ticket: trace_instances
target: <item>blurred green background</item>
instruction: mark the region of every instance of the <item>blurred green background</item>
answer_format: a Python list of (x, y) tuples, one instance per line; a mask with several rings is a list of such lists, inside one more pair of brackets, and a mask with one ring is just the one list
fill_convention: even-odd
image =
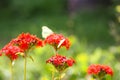
[[(42, 38), (41, 33), (42, 32), (41, 27), (45, 25), (46, 26), (47, 26), (55, 32), (57, 33), (61, 33), (68, 37), (70, 40), (72, 45), (71, 46), (70, 50), (66, 51), (63, 47), (59, 52), (61, 54), (69, 57), (73, 57), (76, 61), (76, 64), (72, 67), (68, 69), (67, 70), (63, 80), (92, 80), (87, 74), (86, 72), (89, 65), (98, 63), (102, 64), (106, 64), (112, 67), (114, 71), (114, 75), (111, 79), (108, 75), (107, 77), (110, 78), (106, 80), (120, 80), (119, 75), (120, 77), (120, 22), (120, 1), (118, 0), (0, 0), (0, 48), (1, 48), (11, 40), (21, 33), (24, 32), (28, 32), (32, 34), (34, 34), (41, 38)], [(27, 70), (27, 80), (51, 80), (51, 75), (54, 70), (53, 66), (50, 65), (45, 62), (49, 57), (53, 55), (53, 51), (51, 47), (52, 46), (46, 46), (43, 48), (37, 48), (33, 51), (32, 51), (30, 55), (34, 57), (34, 62), (32, 62), (28, 57)], [(10, 70), (9, 63), (10, 63), (9, 59), (4, 56), (1, 56), (0, 61), (0, 80), (9, 80), (10, 78)], [(23, 80), (23, 58), (19, 58), (15, 63), (14, 70), (14, 80)]]

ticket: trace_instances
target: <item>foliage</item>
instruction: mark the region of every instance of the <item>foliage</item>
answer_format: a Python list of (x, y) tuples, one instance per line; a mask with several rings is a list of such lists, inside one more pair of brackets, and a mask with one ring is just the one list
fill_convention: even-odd
[[(44, 25), (49, 25), (51, 29), (53, 29), (57, 32), (66, 32), (68, 36), (69, 35), (75, 35), (81, 40), (86, 40), (87, 43), (96, 45), (97, 46), (102, 46), (106, 45), (107, 46), (113, 44), (114, 44), (114, 40), (112, 36), (110, 35), (109, 30), (110, 29), (108, 23), (108, 19), (109, 17), (105, 16), (108, 14), (102, 12), (100, 13), (97, 11), (94, 12), (96, 13), (92, 12), (83, 12), (76, 16), (76, 19), (74, 19), (74, 26), (71, 27), (69, 26), (68, 25), (69, 18), (68, 17), (66, 14), (62, 15), (46, 15), (34, 16), (34, 18), (27, 18), (29, 19), (23, 18), (17, 18), (1, 19), (0, 24), (1, 27), (0, 36), (2, 36), (1, 40), (0, 38), (1, 45), (5, 44), (17, 35), (21, 33), (22, 32), (29, 32), (36, 35), (41, 36), (41, 26)], [(104, 14), (101, 14), (102, 13)]]
[[(16, 17), (21, 16), (28, 17), (32, 15), (41, 14), (49, 14), (47, 13), (51, 14), (56, 13), (61, 13), (65, 11), (66, 9), (64, 6), (66, 5), (66, 1), (62, 0), (48, 1), (50, 0), (33, 0), (35, 1), (31, 0), (6, 0), (4, 1), (0, 1), (2, 5), (1, 4), (0, 8), (2, 8), (2, 12), (1, 10), (2, 13), (0, 13), (1, 14), (4, 16), (8, 16), (6, 17), (13, 16), (18, 16)], [(5, 5), (5, 9), (4, 7)]]

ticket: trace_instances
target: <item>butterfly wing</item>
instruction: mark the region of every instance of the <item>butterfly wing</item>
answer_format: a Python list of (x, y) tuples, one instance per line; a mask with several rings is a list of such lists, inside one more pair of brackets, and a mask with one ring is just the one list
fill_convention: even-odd
[(53, 31), (49, 28), (47, 26), (43, 26), (42, 29), (42, 37), (45, 38), (51, 34), (53, 34)]

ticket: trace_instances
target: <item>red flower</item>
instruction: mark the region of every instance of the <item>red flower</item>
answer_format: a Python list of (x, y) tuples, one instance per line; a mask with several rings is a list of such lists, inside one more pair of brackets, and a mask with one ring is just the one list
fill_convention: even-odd
[[(68, 39), (64, 37), (63, 35), (60, 34), (55, 34), (56, 33), (50, 35), (44, 40), (45, 44), (49, 44), (52, 45), (56, 50), (59, 49), (60, 47), (63, 47), (63, 46), (66, 47), (66, 49), (69, 49), (70, 46), (70, 43)], [(61, 45), (59, 45), (60, 43), (63, 40), (63, 42), (61, 43)], [(59, 45), (59, 46), (58, 45)]]
[(67, 64), (68, 66), (72, 66), (74, 64), (72, 63), (76, 63), (75, 62), (72, 58), (67, 60)]
[(36, 46), (41, 46), (42, 48), (43, 44), (43, 41), (41, 39), (37, 38), (36, 39)]
[(103, 65), (102, 66), (103, 68), (101, 69), (105, 70), (106, 74), (108, 74), (112, 76), (113, 75), (113, 71), (109, 66)]
[(25, 51), (29, 49), (30, 48), (35, 45), (36, 46), (43, 46), (43, 44), (42, 40), (38, 38), (34, 35), (32, 35), (28, 33), (23, 33), (21, 34), (15, 39), (10, 42), (13, 43), (17, 45), (22, 49)]
[(103, 76), (102, 77), (106, 75), (107, 74), (111, 75), (112, 76), (113, 75), (113, 71), (109, 66), (105, 65), (95, 64), (90, 65), (88, 68), (88, 72), (87, 70), (88, 74), (100, 76), (99, 77)]
[(62, 56), (58, 54), (56, 54), (56, 55), (51, 57), (51, 58), (46, 61), (46, 63), (50, 63), (53, 64), (58, 71), (62, 71), (71, 66), (76, 62), (72, 59), (68, 59), (64, 56)]
[(2, 56), (2, 50), (0, 50), (0, 56)]
[(11, 62), (12, 61), (18, 58), (18, 54), (16, 53), (21, 52), (22, 52), (24, 51), (17, 46), (15, 46), (10, 43), (8, 44), (1, 49), (3, 50), (0, 50), (0, 53), (5, 53), (5, 54), (9, 59), (10, 57)]

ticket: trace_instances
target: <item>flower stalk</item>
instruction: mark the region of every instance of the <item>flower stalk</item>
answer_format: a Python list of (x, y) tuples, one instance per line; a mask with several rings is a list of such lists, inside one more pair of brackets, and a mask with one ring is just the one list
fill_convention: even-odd
[(59, 80), (62, 80), (61, 76), (62, 74), (62, 72), (59, 72)]
[(54, 72), (52, 70), (52, 80), (54, 80)]
[(27, 59), (28, 58), (24, 57), (24, 80), (26, 80), (26, 69)]
[(13, 67), (12, 63), (13, 61), (10, 62), (11, 74), (11, 79), (9, 80), (13, 80)]

